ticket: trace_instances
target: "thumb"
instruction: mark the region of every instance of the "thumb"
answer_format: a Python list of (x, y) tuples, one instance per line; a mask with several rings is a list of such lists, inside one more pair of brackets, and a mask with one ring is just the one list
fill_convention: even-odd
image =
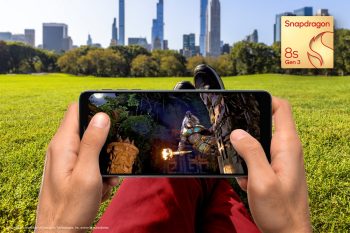
[(107, 138), (109, 132), (110, 126), (110, 120), (107, 114), (101, 113), (97, 113), (92, 119), (87, 129), (84, 134), (81, 142), (80, 147), (77, 164), (77, 168), (79, 169), (79, 172), (90, 172), (96, 169), (99, 169), (98, 160), (99, 162), (99, 155), (102, 148)]
[(230, 136), (231, 142), (234, 148), (237, 152), (245, 161), (247, 165), (248, 169), (248, 175), (250, 178), (255, 175), (260, 176), (265, 176), (272, 171), (269, 163), (267, 159), (264, 151), (260, 143), (253, 137), (249, 134), (243, 130), (238, 129), (232, 132)]

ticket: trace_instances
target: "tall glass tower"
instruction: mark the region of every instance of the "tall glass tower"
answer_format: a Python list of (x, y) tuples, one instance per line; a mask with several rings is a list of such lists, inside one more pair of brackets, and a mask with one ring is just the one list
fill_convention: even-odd
[(206, 16), (207, 12), (208, 0), (200, 0), (200, 52), (204, 57), (205, 55), (206, 49), (205, 43), (206, 45)]
[(152, 30), (152, 46), (153, 50), (158, 49), (163, 49), (164, 43), (164, 2), (163, 0), (159, 0), (159, 1), (157, 4), (157, 18), (155, 19), (153, 19)]
[(206, 56), (211, 56), (216, 57), (220, 55), (221, 53), (221, 10), (220, 1), (218, 0), (210, 0), (208, 4), (207, 15), (207, 21), (206, 42)]
[(119, 39), (118, 44), (121, 45), (125, 45), (125, 0), (119, 0)]
[(116, 44), (118, 41), (118, 32), (116, 19), (115, 17), (112, 25), (112, 41), (115, 41)]

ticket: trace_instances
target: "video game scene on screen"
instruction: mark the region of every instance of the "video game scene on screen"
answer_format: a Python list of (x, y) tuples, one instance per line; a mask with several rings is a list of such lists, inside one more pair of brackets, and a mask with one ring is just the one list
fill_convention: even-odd
[(259, 105), (253, 94), (245, 93), (167, 93), (144, 92), (140, 93), (94, 93), (89, 99), (89, 121), (97, 112), (106, 112), (111, 118), (111, 129), (106, 144), (101, 153), (100, 159), (101, 173), (105, 175), (131, 174), (154, 175), (171, 175), (194, 174), (198, 175), (215, 174), (244, 174), (244, 163), (233, 148), (230, 142), (230, 134), (233, 130), (238, 128), (246, 130), (256, 138), (260, 139), (260, 116)]

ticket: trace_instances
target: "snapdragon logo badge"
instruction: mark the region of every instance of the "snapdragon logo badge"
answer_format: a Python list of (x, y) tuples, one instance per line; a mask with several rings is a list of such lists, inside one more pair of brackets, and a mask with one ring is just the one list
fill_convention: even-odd
[(319, 69), (334, 68), (334, 20), (332, 16), (283, 16), (281, 19), (281, 65), (283, 69), (296, 68), (312, 68)]

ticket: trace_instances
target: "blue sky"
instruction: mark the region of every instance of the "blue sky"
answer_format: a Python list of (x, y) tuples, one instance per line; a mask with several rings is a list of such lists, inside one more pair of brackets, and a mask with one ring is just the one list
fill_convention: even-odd
[[(111, 38), (111, 27), (113, 20), (118, 14), (118, 0), (0, 0), (0, 31), (9, 31), (15, 33), (23, 33), (24, 28), (36, 28), (36, 44), (42, 44), (42, 22), (57, 22), (69, 24), (69, 35), (73, 38), (74, 44), (79, 45), (86, 44), (87, 36), (90, 32), (94, 42), (107, 46)], [(343, 0), (239, 0), (221, 0), (222, 12), (222, 41), (231, 44), (244, 38), (254, 30), (258, 29), (260, 41), (270, 45), (273, 40), (273, 24), (277, 13), (294, 10), (306, 6), (313, 6), (315, 11), (320, 8), (328, 8), (330, 12), (336, 19), (338, 27), (350, 28), (350, 18), (349, 13), (350, 1)], [(165, 0), (165, 38), (169, 40), (169, 48), (179, 50), (182, 46), (182, 35), (186, 33), (196, 33), (196, 40), (198, 45), (200, 0)], [(156, 6), (157, 0), (126, 0), (126, 42), (128, 37), (146, 37), (150, 43), (152, 18), (156, 17)]]

